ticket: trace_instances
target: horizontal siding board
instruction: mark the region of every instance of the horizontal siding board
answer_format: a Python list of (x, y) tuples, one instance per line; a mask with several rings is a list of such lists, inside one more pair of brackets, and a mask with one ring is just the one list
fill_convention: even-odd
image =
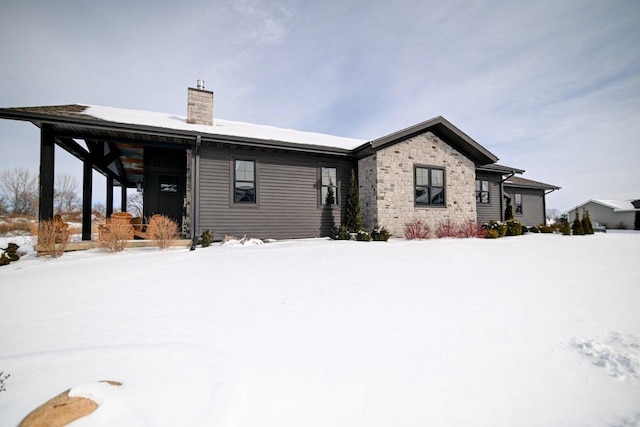
[[(279, 154), (248, 150), (236, 150), (214, 147), (204, 147), (201, 154), (200, 167), (199, 233), (205, 229), (212, 230), (215, 239), (221, 239), (226, 235), (230, 235), (280, 239), (285, 238), (314, 237), (326, 235), (331, 225), (332, 213), (336, 224), (340, 222), (340, 209), (336, 208), (328, 211), (319, 206), (319, 166), (338, 167), (340, 208), (344, 205), (351, 167), (355, 169), (355, 162), (346, 159), (304, 154)], [(236, 205), (231, 202), (232, 172), (232, 162), (234, 158), (256, 160), (257, 196), (259, 202), (255, 205)]]
[(544, 200), (544, 190), (530, 189), (510, 187), (505, 189), (505, 193), (509, 194), (511, 198), (512, 204), (515, 204), (515, 199), (514, 194), (518, 193), (522, 194), (523, 214), (514, 214), (514, 218), (524, 225), (529, 226), (537, 226), (545, 223)]
[(502, 175), (478, 172), (476, 178), (480, 180), (485, 180), (489, 181), (490, 203), (488, 204), (477, 203), (477, 211), (478, 223), (482, 224), (487, 223), (492, 220), (501, 220), (501, 215), (500, 184), (501, 176)]

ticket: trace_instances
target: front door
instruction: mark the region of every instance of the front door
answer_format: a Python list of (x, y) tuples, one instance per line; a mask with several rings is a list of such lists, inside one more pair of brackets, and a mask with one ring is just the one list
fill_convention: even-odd
[(184, 209), (184, 200), (186, 188), (186, 154), (184, 150), (145, 148), (144, 161), (144, 216), (148, 218), (155, 214), (161, 214), (171, 218), (181, 227)]

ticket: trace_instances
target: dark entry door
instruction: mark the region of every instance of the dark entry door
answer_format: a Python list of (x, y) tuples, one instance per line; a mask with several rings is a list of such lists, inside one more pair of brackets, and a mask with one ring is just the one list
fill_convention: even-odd
[(144, 216), (149, 217), (155, 214), (160, 214), (170, 217), (181, 226), (183, 217), (186, 177), (186, 155), (184, 150), (175, 150), (152, 148), (146, 148), (144, 156), (145, 167), (144, 176)]

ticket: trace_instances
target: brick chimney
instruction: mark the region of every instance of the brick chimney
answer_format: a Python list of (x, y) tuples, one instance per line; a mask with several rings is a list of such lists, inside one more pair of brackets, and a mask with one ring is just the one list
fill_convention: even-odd
[(197, 80), (197, 88), (188, 87), (188, 94), (187, 123), (192, 124), (213, 125), (213, 92), (211, 91), (204, 90), (204, 80)]

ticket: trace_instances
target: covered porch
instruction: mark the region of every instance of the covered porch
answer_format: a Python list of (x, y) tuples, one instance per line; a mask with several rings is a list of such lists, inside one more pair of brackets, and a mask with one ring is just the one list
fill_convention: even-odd
[(198, 135), (187, 135), (180, 131), (164, 128), (116, 122), (102, 119), (87, 114), (88, 106), (72, 104), (59, 106), (12, 108), (0, 109), (0, 118), (29, 121), (40, 129), (39, 203), (38, 216), (40, 221), (51, 220), (54, 216), (55, 151), (56, 145), (82, 162), (81, 210), (82, 214), (81, 241), (69, 246), (70, 251), (74, 247), (85, 248), (92, 239), (93, 171), (99, 172), (106, 179), (106, 216), (110, 217), (114, 212), (114, 190), (120, 187), (120, 205), (122, 211), (127, 211), (128, 197), (132, 190), (143, 193), (143, 217), (161, 214), (172, 218), (178, 225), (182, 236), (193, 240), (191, 222), (193, 205), (188, 200), (191, 184), (188, 179), (194, 160), (192, 154), (199, 139)]

